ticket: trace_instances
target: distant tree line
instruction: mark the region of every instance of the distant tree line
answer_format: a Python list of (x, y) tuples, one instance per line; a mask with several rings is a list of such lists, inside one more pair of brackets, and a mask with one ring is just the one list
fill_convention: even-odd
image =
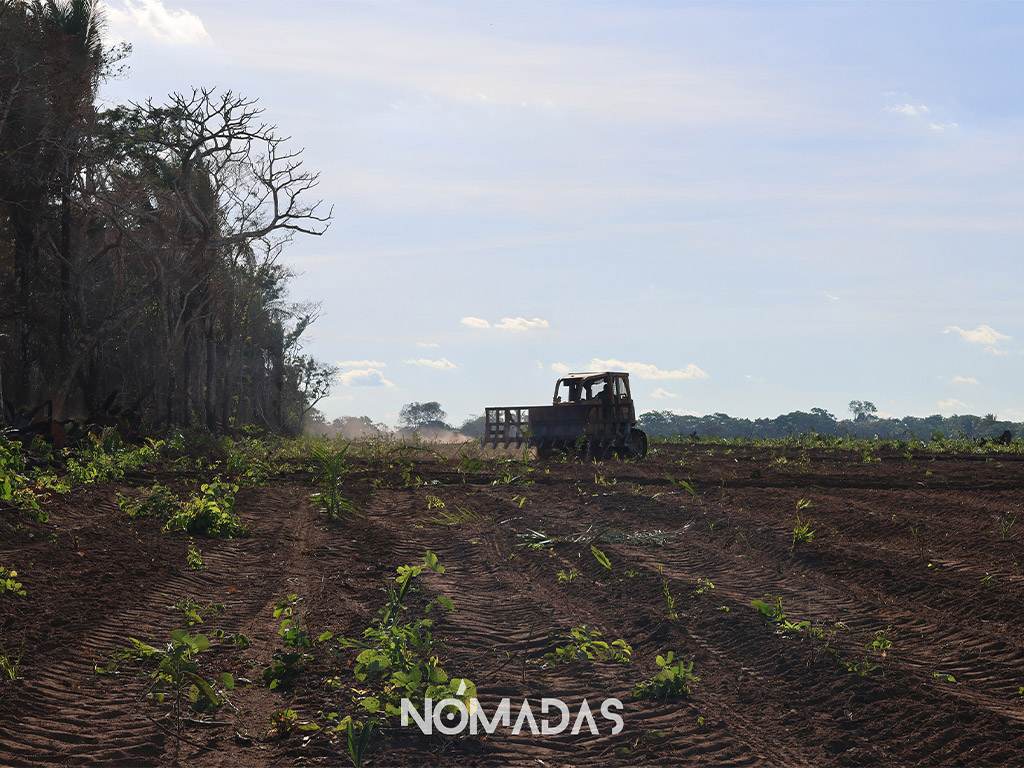
[(878, 418), (875, 406), (867, 401), (852, 401), (849, 405), (854, 418), (840, 419), (822, 408), (813, 408), (810, 412), (796, 411), (773, 418), (745, 419), (718, 413), (702, 416), (679, 415), (668, 411), (649, 411), (638, 417), (638, 426), (650, 435), (670, 438), (692, 435), (702, 437), (778, 439), (796, 435), (814, 433), (839, 437), (847, 436), (863, 438), (902, 439), (914, 438), (926, 441), (937, 438), (965, 437), (972, 439), (1000, 438), (1007, 430), (1016, 436), (1024, 436), (1024, 424), (997, 419), (993, 413), (982, 416), (966, 415), (889, 418)]
[(161, 105), (150, 101), (101, 109), (96, 100), (99, 83), (119, 70), (129, 48), (106, 46), (97, 0), (0, 0), (0, 423), (11, 422), (49, 400), (55, 418), (80, 417), (115, 399), (153, 424), (219, 428), (236, 423), (257, 423), (273, 429), (297, 427), (305, 414), (327, 392), (335, 371), (302, 352), (301, 336), (317, 315), (317, 307), (287, 302), (288, 270), (277, 259), (295, 233), (322, 234), (331, 217), (318, 200), (308, 198), (318, 182), (261, 116), (255, 101), (226, 91), (200, 90), (173, 94)]
[[(878, 418), (876, 407), (871, 402), (854, 400), (849, 403), (852, 419), (840, 419), (823, 408), (814, 408), (810, 412), (796, 411), (773, 418), (748, 419), (731, 417), (722, 412), (703, 416), (680, 415), (667, 411), (648, 411), (639, 416), (637, 425), (651, 436), (670, 438), (694, 436), (700, 437), (778, 439), (813, 433), (841, 437), (932, 440), (941, 438), (1000, 439), (1008, 430), (1013, 436), (1024, 437), (1024, 423), (999, 420), (993, 413), (982, 416), (967, 415), (890, 418)], [(394, 429), (365, 417), (345, 416), (328, 423), (314, 408), (307, 430), (315, 434), (353, 438), (396, 431), (428, 433), (434, 430), (442, 430), (477, 439), (483, 435), (484, 415), (467, 418), (458, 429), (445, 421), (447, 417), (438, 402), (408, 404), (401, 409), (399, 426)]]
[[(377, 435), (390, 435), (409, 436), (416, 434), (427, 439), (458, 439), (462, 436), (479, 437), (466, 429), (472, 420), (468, 420), (460, 430), (447, 422), (448, 417), (437, 400), (424, 403), (414, 402), (404, 405), (400, 412), (398, 425), (393, 428), (383, 423), (373, 421), (367, 416), (344, 416), (329, 422), (315, 407), (307, 416), (304, 423), (305, 431), (310, 434), (349, 439), (356, 439)], [(482, 434), (482, 415), (480, 421), (480, 433)]]

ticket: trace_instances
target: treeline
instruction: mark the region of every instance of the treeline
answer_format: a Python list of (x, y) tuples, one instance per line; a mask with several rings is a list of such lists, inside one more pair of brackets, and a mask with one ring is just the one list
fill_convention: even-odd
[(318, 199), (309, 199), (318, 179), (263, 119), (256, 102), (228, 91), (198, 90), (173, 94), (162, 105), (150, 101), (101, 109), (96, 100), (99, 84), (122, 68), (128, 47), (106, 45), (98, 0), (0, 0), (0, 404), (0, 423), (16, 423), (47, 402), (55, 419), (86, 416), (105, 409), (134, 414), (154, 426), (205, 426), (214, 429), (253, 422), (275, 430), (298, 427), (304, 414), (327, 392), (334, 370), (302, 353), (301, 335), (317, 315), (317, 307), (287, 301), (288, 270), (277, 259), (295, 233), (322, 234), (331, 218)]
[(999, 439), (1007, 430), (1015, 437), (1024, 437), (1024, 424), (999, 420), (992, 414), (981, 416), (967, 415), (890, 418), (879, 418), (870, 412), (861, 412), (851, 419), (839, 419), (824, 409), (815, 408), (808, 412), (796, 411), (773, 418), (746, 419), (732, 417), (722, 413), (699, 416), (678, 415), (668, 411), (653, 411), (642, 414), (638, 419), (638, 426), (650, 435), (669, 438), (694, 435), (702, 437), (774, 439), (813, 433), (843, 437), (894, 439), (918, 439), (926, 442), (931, 440), (964, 437), (972, 439)]
[[(648, 411), (638, 417), (638, 426), (651, 436), (667, 438), (706, 437), (722, 438), (785, 439), (793, 436), (815, 434), (842, 437), (893, 439), (916, 439), (926, 442), (938, 439), (1000, 439), (1008, 431), (1015, 437), (1024, 437), (1024, 423), (999, 420), (992, 413), (981, 417), (968, 415), (891, 418), (879, 418), (870, 402), (853, 401), (858, 407), (852, 419), (840, 419), (820, 407), (807, 412), (796, 411), (773, 418), (747, 419), (731, 417), (723, 413), (700, 416), (680, 415), (667, 411)], [(425, 438), (443, 434), (447, 440), (459, 435), (466, 438), (479, 439), (484, 431), (484, 416), (469, 417), (458, 427), (446, 423), (446, 415), (437, 402), (408, 404), (402, 409), (399, 426), (393, 428), (365, 417), (345, 416), (329, 422), (314, 408), (306, 422), (307, 431), (313, 434), (354, 439), (381, 434), (416, 432)]]

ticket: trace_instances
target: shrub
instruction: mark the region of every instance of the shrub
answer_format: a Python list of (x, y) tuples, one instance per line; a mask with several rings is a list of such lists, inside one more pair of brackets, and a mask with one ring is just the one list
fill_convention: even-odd
[(209, 537), (228, 538), (246, 534), (248, 530), (234, 510), (234, 495), (238, 490), (238, 486), (221, 481), (219, 477), (206, 484), (202, 485), (200, 494), (188, 500), (166, 523), (165, 531), (182, 530), (191, 535), (200, 535)]

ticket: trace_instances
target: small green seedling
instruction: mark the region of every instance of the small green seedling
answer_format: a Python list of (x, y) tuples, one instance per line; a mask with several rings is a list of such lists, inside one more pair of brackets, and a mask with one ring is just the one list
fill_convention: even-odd
[(559, 584), (566, 585), (573, 583), (577, 579), (580, 574), (574, 567), (567, 570), (561, 570), (556, 574)]
[(790, 553), (794, 555), (798, 545), (811, 542), (815, 533), (810, 527), (810, 522), (801, 516), (801, 511), (813, 505), (809, 500), (801, 499), (796, 502), (796, 521), (792, 530), (793, 535)]
[(186, 563), (189, 568), (193, 570), (200, 570), (204, 569), (201, 550), (196, 547), (194, 542), (191, 538), (186, 548)]
[(601, 565), (610, 570), (612, 569), (612, 564), (605, 554), (592, 544), (590, 548), (593, 555)]
[(27, 593), (21, 582), (17, 581), (18, 572), (12, 569), (10, 570), (0, 566), (0, 595), (11, 594), (11, 595), (25, 597)]

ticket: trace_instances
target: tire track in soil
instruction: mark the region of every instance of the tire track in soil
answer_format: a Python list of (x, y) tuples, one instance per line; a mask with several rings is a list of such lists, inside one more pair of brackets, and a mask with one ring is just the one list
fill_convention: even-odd
[[(939, 729), (940, 734), (923, 747), (895, 759), (913, 759), (945, 750), (958, 755), (978, 746), (973, 736), (958, 744), (953, 726), (965, 719), (988, 721), (994, 734), (1010, 732), (1008, 739), (1020, 740), (1021, 709), (1010, 704), (1014, 684), (1007, 682), (1021, 673), (1021, 646), (1006, 639), (1021, 635), (1006, 632), (1007, 627), (958, 626), (966, 624), (934, 610), (892, 610), (886, 600), (865, 602), (864, 597), (873, 591), (857, 583), (857, 577), (872, 576), (874, 569), (845, 549), (846, 560), (840, 569), (804, 567), (806, 580), (792, 578), (793, 563), (785, 562), (785, 548), (765, 562), (762, 557), (745, 567), (733, 555), (692, 539), (689, 547), (680, 552), (675, 541), (655, 559), (670, 566), (671, 581), (685, 581), (692, 587), (697, 576), (711, 577), (718, 587), (714, 595), (729, 598), (743, 610), (758, 589), (782, 596), (788, 609), (799, 618), (837, 617), (855, 627), (876, 628), (889, 624), (899, 628), (903, 636), (921, 638), (898, 643), (908, 651), (895, 663), (898, 678), (891, 686), (886, 681), (877, 696), (885, 699), (887, 687), (893, 694), (904, 694), (907, 683), (931, 689), (930, 671), (940, 664), (968, 682), (988, 684), (985, 691), (964, 684), (945, 690), (928, 690), (918, 695), (923, 701), (897, 719), (877, 718), (876, 723), (885, 727), (877, 734), (883, 742), (896, 743), (914, 733)], [(724, 645), (726, 659), (750, 661), (751, 651), (758, 644), (737, 637), (731, 647)], [(950, 663), (950, 653), (940, 650), (949, 646), (967, 650), (982, 661), (962, 664)], [(707, 639), (714, 634), (706, 629), (692, 638), (708, 651), (714, 651)], [(806, 698), (808, 692), (804, 686), (790, 688), (786, 695)], [(770, 692), (759, 690), (753, 697), (760, 702), (771, 698)], [(773, 687), (780, 685), (777, 674), (764, 677)], [(754, 668), (766, 668), (768, 659), (752, 660)], [(653, 562), (645, 563), (649, 571), (654, 568)], [(961, 570), (975, 574), (974, 569), (966, 567)], [(676, 575), (681, 572), (687, 574), (685, 580)], [(738, 522), (734, 514), (729, 524)]]
[[(255, 536), (227, 542), (199, 541), (207, 571), (185, 571), (180, 540), (167, 570), (140, 573), (135, 590), (114, 596), (68, 595), (68, 624), (39, 639), (24, 683), (0, 689), (0, 765), (167, 765), (174, 745), (143, 713), (159, 716), (161, 708), (139, 701), (146, 681), (132, 678), (89, 680), (92, 663), (107, 649), (125, 646), (127, 635), (165, 637), (181, 620), (166, 607), (184, 593), (226, 604), (228, 613), (209, 625), (250, 634), (257, 673), (280, 643), (270, 609), (283, 595), (301, 595), (300, 616), (313, 635), (326, 628), (356, 636), (381, 605), (381, 585), (401, 563), (419, 562), (430, 548), (447, 568), (446, 576), (426, 575), (423, 590), (449, 595), (457, 609), (437, 622), (447, 671), (477, 680), (485, 706), (506, 695), (514, 703), (551, 695), (571, 705), (616, 696), (625, 703), (625, 730), (614, 737), (598, 714), (601, 735), (549, 738), (501, 731), (487, 738), (453, 740), (386, 734), (370, 752), (375, 765), (607, 765), (888, 765), (1009, 764), (1024, 753), (1023, 705), (1011, 694), (1024, 682), (1020, 580), (1008, 560), (1021, 557), (1019, 541), (991, 543), (991, 514), (1013, 508), (1022, 486), (1022, 462), (936, 461), (926, 488), (916, 479), (925, 469), (888, 458), (878, 466), (830, 456), (814, 458), (806, 475), (768, 470), (769, 452), (754, 452), (741, 463), (727, 451), (685, 452), (669, 446), (642, 464), (548, 464), (534, 487), (490, 486), (482, 475), (469, 484), (407, 489), (390, 476), (379, 491), (369, 491), (370, 471), (357, 484), (367, 519), (339, 526), (320, 521), (305, 503), (311, 488), (292, 477), (285, 485), (241, 491), (238, 505)], [(812, 638), (776, 636), (748, 604), (767, 592), (781, 596), (792, 619), (843, 620), (851, 627), (833, 641), (847, 659), (862, 643), (861, 633), (891, 625), (899, 635), (883, 672), (866, 678), (846, 673)], [(204, 747), (183, 746), (182, 763), (209, 766), (346, 763), (343, 746), (235, 745), (229, 731), (187, 732)], [(555, 644), (547, 633), (584, 623), (633, 643), (633, 664), (573, 664), (546, 670), (522, 662), (540, 657)], [(529, 527), (561, 534), (590, 529), (661, 530), (678, 534), (659, 549), (619, 542), (599, 543), (615, 567), (609, 574), (584, 545), (561, 545), (550, 555), (516, 548), (515, 532)], [(700, 681), (691, 699), (669, 704), (632, 701), (631, 688), (654, 673), (653, 656), (668, 649), (695, 661)], [(285, 704), (309, 716), (325, 703), (311, 667), (309, 682), (290, 698), (257, 687), (233, 696), (245, 710), (226, 719), (254, 734), (267, 727), (267, 713)], [(88, 535), (89, 515), (99, 513), (122, 524), (108, 492), (99, 508), (77, 511), (75, 547), (95, 578), (127, 566)], [(494, 522), (444, 528), (426, 524), (425, 492), (492, 517)], [(793, 559), (788, 549), (794, 499), (814, 495), (815, 542)], [(889, 517), (920, 525), (923, 543), (941, 552), (938, 570), (923, 572), (914, 543)], [(172, 537), (148, 538), (122, 536), (126, 561), (147, 547), (162, 558)], [(678, 477), (680, 454), (700, 500), (681, 493), (664, 477), (666, 470)], [(680, 619), (667, 622), (659, 563), (677, 601)], [(423, 463), (420, 474), (458, 484), (462, 477)], [(554, 573), (574, 566), (582, 573), (576, 584), (560, 588)], [(976, 583), (987, 569), (1001, 577), (1001, 587), (979, 591)], [(714, 592), (691, 598), (698, 576), (715, 581)], [(618, 487), (600, 487), (594, 472), (618, 477)], [(956, 675), (957, 685), (931, 678), (934, 668)], [(520, 493), (531, 499), (524, 509), (513, 502)], [(621, 746), (631, 750), (625, 761), (614, 758)], [(76, 639), (90, 632), (87, 652)]]
[[(164, 708), (140, 701), (147, 688), (147, 679), (121, 676), (94, 678), (92, 664), (107, 652), (128, 646), (128, 635), (158, 644), (165, 642), (170, 632), (184, 626), (180, 614), (168, 609), (180, 596), (202, 596), (202, 600), (223, 603), (227, 611), (214, 624), (228, 632), (244, 632), (253, 640), (248, 656), (269, 659), (275, 639), (266, 631), (272, 607), (281, 596), (302, 587), (303, 555), (318, 537), (306, 504), (309, 488), (269, 487), (240, 490), (236, 503), (241, 516), (251, 528), (254, 536), (220, 541), (197, 538), (196, 543), (203, 551), (204, 571), (179, 569), (159, 583), (151, 581), (138, 593), (123, 596), (129, 603), (107, 617), (77, 623), (77, 632), (88, 639), (88, 648), (61, 648), (33, 666), (31, 678), (24, 681), (17, 706), (0, 723), (0, 763), (11, 768), (56, 765), (155, 766), (168, 764), (173, 758), (173, 737), (152, 722), (162, 716)], [(119, 514), (110, 502), (93, 510), (101, 514)], [(201, 743), (208, 732), (198, 733), (186, 730), (186, 737)], [(188, 755), (191, 745), (183, 743), (181, 757)], [(202, 625), (189, 629), (193, 634), (205, 631)]]
[[(940, 728), (940, 734), (924, 748), (933, 756), (944, 749), (950, 754), (966, 753), (977, 746), (977, 737), (969, 736), (958, 742), (952, 726), (966, 719), (980, 719), (990, 724), (993, 733), (1009, 733), (1001, 740), (1020, 742), (1020, 729), (1013, 724), (1021, 719), (1021, 708), (1013, 706), (1008, 695), (1015, 687), (1007, 681), (1020, 673), (1020, 646), (1007, 641), (1006, 626), (986, 627), (981, 633), (976, 625), (964, 628), (950, 627), (949, 615), (927, 610), (924, 618), (907, 610), (884, 610), (891, 600), (865, 601), (876, 589), (856, 582), (855, 573), (866, 577), (869, 584), (877, 575), (855, 556), (833, 574), (826, 569), (803, 568), (813, 577), (803, 583), (794, 577), (786, 546), (755, 554), (760, 555), (745, 568), (733, 553), (697, 540), (680, 553), (668, 546), (669, 554), (660, 553), (644, 564), (649, 573), (654, 570), (656, 561), (670, 566), (671, 573), (685, 572), (691, 589), (697, 576), (711, 577), (721, 588), (715, 594), (729, 598), (746, 611), (750, 598), (761, 596), (751, 586), (783, 596), (789, 610), (800, 618), (816, 618), (831, 615), (857, 627), (899, 626), (905, 635), (920, 634), (924, 648), (913, 642), (902, 643), (916, 658), (897, 670), (897, 680), (866, 697), (876, 715), (874, 723), (857, 724), (875, 731), (880, 740), (897, 744), (921, 730)], [(774, 688), (781, 692), (780, 701), (807, 701), (815, 682), (804, 680), (798, 685), (783, 685), (773, 667), (777, 659), (770, 653), (760, 658), (750, 650), (758, 646), (758, 638), (742, 635), (717, 641), (712, 627), (703, 627), (699, 633), (690, 632), (692, 640), (707, 652), (740, 664), (741, 668), (766, 682), (760, 689), (749, 693), (758, 702), (772, 701)], [(940, 660), (949, 663), (940, 650), (954, 644), (984, 658), (981, 670), (977, 663), (952, 666), (968, 681), (988, 683), (989, 691), (978, 691), (965, 684), (949, 691), (937, 689), (929, 676), (922, 677), (922, 671)], [(874, 700), (907, 695), (906, 685), (929, 689), (918, 696), (924, 700), (909, 717), (893, 718)], [(822, 687), (823, 701), (828, 699), (827, 687), (846, 684), (848, 675), (837, 676), (833, 670), (833, 681)], [(769, 732), (774, 722), (786, 722), (775, 713), (758, 724)], [(576, 525), (578, 531), (600, 517), (594, 512)], [(634, 518), (652, 523), (646, 508), (634, 511)], [(840, 752), (845, 741), (833, 739), (828, 752)], [(741, 521), (765, 529), (765, 521), (755, 518)], [(908, 757), (916, 760), (922, 752), (914, 746)], [(664, 516), (669, 522), (678, 525), (678, 514)], [(610, 545), (605, 550), (609, 555), (623, 548)], [(967, 552), (964, 557), (974, 561), (979, 553)], [(1000, 751), (997, 744), (984, 752)], [(964, 566), (964, 572), (975, 573), (973, 568)], [(850, 754), (836, 759), (853, 759)], [(681, 581), (675, 575), (669, 581)]]
[[(548, 631), (557, 628), (564, 631), (579, 623), (610, 628), (621, 622), (621, 611), (612, 603), (581, 615), (565, 592), (552, 587), (554, 574), (530, 567), (524, 571), (509, 563), (508, 552), (514, 545), (507, 530), (503, 536), (496, 525), (448, 529), (422, 525), (422, 516), (383, 501), (368, 511), (368, 519), (408, 532), (395, 546), (396, 563), (418, 562), (429, 548), (446, 568), (445, 576), (429, 585), (453, 600), (457, 609), (445, 618), (437, 633), (452, 639), (448, 650), (467, 669), (447, 667), (450, 674), (470, 676), (477, 684), (481, 702), (489, 714), (504, 695), (510, 698), (513, 723), (525, 696), (529, 698), (539, 726), (541, 697), (563, 699), (575, 719), (584, 698), (593, 706), (600, 734), (545, 736), (531, 734), (527, 725), (518, 737), (505, 728), (487, 738), (488, 764), (537, 765), (539, 759), (550, 765), (597, 765), (612, 760), (615, 747), (636, 743), (637, 735), (655, 731), (672, 732), (674, 742), (671, 754), (646, 755), (644, 765), (710, 764), (725, 766), (755, 765), (766, 760), (788, 765), (810, 765), (808, 757), (779, 746), (759, 754), (751, 750), (741, 722), (732, 727), (699, 728), (694, 702), (664, 705), (632, 700), (631, 692), (638, 679), (635, 665), (600, 663), (561, 666), (542, 671), (533, 663), (554, 647)], [(610, 724), (598, 714), (601, 700), (616, 696), (626, 705), (622, 715), (628, 726), (628, 736), (610, 734)], [(481, 546), (470, 542), (492, 533), (506, 546)], [(634, 653), (653, 657), (660, 649), (646, 643), (634, 644)]]

